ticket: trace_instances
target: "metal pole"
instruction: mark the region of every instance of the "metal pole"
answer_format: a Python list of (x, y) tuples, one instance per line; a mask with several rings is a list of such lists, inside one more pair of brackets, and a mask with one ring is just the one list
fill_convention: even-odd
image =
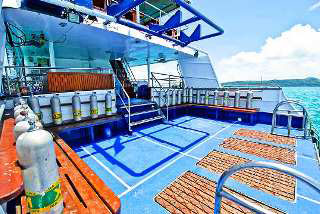
[[(49, 51), (50, 63), (50, 67), (56, 67), (55, 58), (54, 43), (51, 41), (49, 41)], [(52, 72), (53, 72), (57, 71), (53, 69)]]
[(291, 125), (292, 121), (292, 117), (290, 109), (288, 112), (288, 125), (287, 123), (288, 127), (287, 125), (288, 131), (288, 136), (289, 138), (291, 133), (291, 129), (292, 123)]
[(138, 24), (139, 22), (139, 25), (141, 21), (140, 18), (140, 6), (139, 4), (136, 8), (136, 20)]
[(148, 79), (148, 85), (150, 88), (150, 82), (151, 74), (150, 59), (150, 46), (148, 46), (148, 52), (147, 61), (147, 65)]

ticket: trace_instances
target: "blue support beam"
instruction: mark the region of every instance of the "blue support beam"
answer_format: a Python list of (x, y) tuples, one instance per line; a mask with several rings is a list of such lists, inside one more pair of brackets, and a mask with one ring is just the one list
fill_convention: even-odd
[(144, 2), (145, 0), (122, 0), (119, 4), (110, 6), (108, 9), (108, 14), (117, 18), (119, 18), (126, 14), (128, 12)]
[(163, 30), (158, 31), (158, 33), (163, 33), (173, 29), (187, 25), (197, 21), (202, 20), (198, 17), (193, 17), (191, 18), (186, 20), (174, 26), (169, 27), (165, 28), (161, 29)]
[(174, 28), (181, 23), (182, 17), (182, 13), (179, 9), (164, 25), (153, 24), (149, 25), (149, 29), (157, 32), (160, 33), (159, 31), (166, 32), (162, 30), (168, 28), (174, 29), (172, 28)]

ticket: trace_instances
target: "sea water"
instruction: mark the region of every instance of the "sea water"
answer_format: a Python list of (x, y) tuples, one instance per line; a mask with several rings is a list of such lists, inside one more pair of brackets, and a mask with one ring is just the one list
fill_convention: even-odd
[(298, 100), (306, 107), (309, 114), (315, 127), (316, 127), (319, 132), (320, 130), (320, 87), (284, 87), (283, 90), (286, 96), (290, 99)]

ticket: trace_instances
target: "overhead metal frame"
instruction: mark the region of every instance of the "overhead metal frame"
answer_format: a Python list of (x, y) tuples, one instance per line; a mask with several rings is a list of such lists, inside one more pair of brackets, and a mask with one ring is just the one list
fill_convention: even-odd
[[(121, 17), (139, 5), (145, 2), (147, 0), (122, 0), (119, 4), (113, 5), (108, 8), (108, 14), (116, 18), (118, 23), (138, 30), (143, 31), (151, 35), (163, 38), (172, 41), (181, 46), (186, 46), (192, 42), (206, 39), (218, 36), (223, 34), (224, 30), (198, 11), (182, 0), (171, 0), (194, 15), (193, 17), (186, 20), (182, 22), (182, 13), (179, 9), (166, 23), (162, 25), (158, 24), (153, 24), (148, 27), (132, 22)], [(198, 21), (203, 21), (217, 31), (217, 32), (205, 35), (201, 35), (201, 25), (199, 24), (194, 31), (190, 36), (186, 35), (184, 32), (180, 32), (180, 38), (178, 39), (173, 38), (165, 34), (169, 30), (184, 26)]]
[[(62, 0), (39, 0), (44, 2), (58, 6), (68, 8), (88, 15), (95, 16), (105, 19), (108, 22), (115, 22), (146, 33), (152, 36), (156, 36), (172, 42), (183, 47), (193, 42), (210, 38), (218, 36), (223, 34), (224, 30), (206, 17), (201, 13), (182, 0), (171, 0), (181, 7), (185, 9), (194, 15), (192, 18), (182, 21), (182, 13), (179, 9), (165, 24), (161, 25), (153, 24), (148, 27), (128, 20), (122, 17), (124, 15), (133, 9), (146, 1), (147, 0), (122, 0), (119, 4), (108, 6), (108, 14), (103, 12), (97, 11)], [(210, 34), (205, 35), (201, 35), (201, 26), (200, 23), (190, 37), (183, 32), (180, 32), (180, 37), (181, 38), (177, 39), (165, 34), (167, 31), (173, 29), (187, 25), (198, 21), (203, 21), (218, 32)]]

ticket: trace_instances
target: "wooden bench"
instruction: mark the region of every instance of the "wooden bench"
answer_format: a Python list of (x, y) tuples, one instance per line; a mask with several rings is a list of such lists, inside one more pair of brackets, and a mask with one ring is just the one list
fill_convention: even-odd
[(17, 158), (15, 146), (15, 142), (13, 133), (14, 123), (14, 119), (6, 119), (3, 124), (0, 142), (0, 201), (0, 205), (5, 203), (16, 197), (22, 193), (23, 189), (23, 181), (20, 169), (17, 164)]
[[(64, 200), (64, 213), (97, 213), (116, 214), (120, 213), (120, 200), (91, 169), (62, 139), (56, 138), (55, 150), (57, 157), (57, 161), (59, 168), (59, 172), (61, 180), (62, 192)], [(26, 200), (25, 194), (20, 197), (20, 203), (17, 210), (17, 213), (27, 213)]]
[[(63, 140), (58, 138), (56, 139), (55, 150), (57, 157), (57, 162), (59, 167), (59, 171), (62, 182), (62, 189), (64, 200), (64, 213), (105, 213), (116, 214), (120, 213), (120, 200), (91, 169)], [(18, 165), (13, 131), (14, 125), (14, 119), (8, 119), (3, 122), (3, 127), (1, 135), (0, 144), (0, 205), (5, 203), (13, 199), (17, 198), (16, 209), (16, 213), (28, 213), (26, 198), (23, 192), (23, 181), (21, 169)]]
[(227, 120), (236, 120), (239, 118), (253, 125), (257, 122), (257, 114), (259, 111), (259, 109), (247, 108), (231, 107), (219, 105), (214, 105), (196, 104), (191, 104), (191, 106), (193, 106), (202, 109), (200, 108), (205, 108), (206, 112), (209, 109), (213, 109), (214, 118), (218, 120), (218, 119)]

